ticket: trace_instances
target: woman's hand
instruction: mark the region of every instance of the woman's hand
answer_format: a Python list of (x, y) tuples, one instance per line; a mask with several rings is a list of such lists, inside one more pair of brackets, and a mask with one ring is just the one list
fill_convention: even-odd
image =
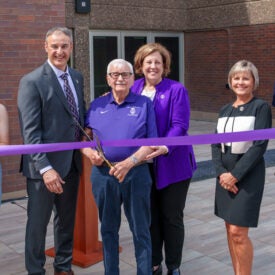
[(160, 155), (164, 155), (168, 153), (168, 149), (167, 146), (163, 145), (164, 146), (149, 146), (150, 149), (154, 151), (146, 156), (146, 160), (152, 159)]
[(227, 190), (234, 193), (235, 194), (237, 194), (238, 190), (236, 184), (238, 181), (238, 179), (233, 176), (230, 172), (226, 172), (228, 173), (224, 173), (219, 176), (219, 182), (222, 187)]

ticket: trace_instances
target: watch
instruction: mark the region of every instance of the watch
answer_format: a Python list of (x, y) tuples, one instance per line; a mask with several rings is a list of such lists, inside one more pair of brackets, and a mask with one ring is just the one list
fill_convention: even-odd
[(135, 166), (138, 162), (139, 162), (137, 158), (133, 155), (131, 155), (130, 158), (132, 161)]

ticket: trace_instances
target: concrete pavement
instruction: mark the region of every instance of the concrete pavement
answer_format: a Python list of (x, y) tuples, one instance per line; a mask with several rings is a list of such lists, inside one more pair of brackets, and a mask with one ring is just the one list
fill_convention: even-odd
[[(213, 214), (214, 202), (215, 179), (211, 173), (211, 162), (209, 161), (211, 157), (209, 145), (199, 145), (194, 147), (195, 152), (198, 165), (198, 169), (191, 184), (187, 199), (185, 214), (185, 220), (186, 234), (181, 267), (182, 274), (187, 275), (233, 275), (227, 244), (223, 221), (218, 218)], [(24, 240), (25, 230), (27, 197), (3, 203), (0, 209), (0, 275), (23, 275), (27, 274), (24, 266)], [(254, 259), (253, 274), (258, 275), (270, 275), (275, 274), (275, 180), (274, 172), (275, 170), (275, 164), (267, 167), (266, 184), (262, 205), (259, 225), (258, 228), (250, 230), (250, 235), (254, 245)], [(120, 254), (120, 263), (121, 275), (132, 275), (136, 274), (134, 251), (131, 234), (125, 217), (123, 214), (120, 235), (120, 243), (122, 247), (122, 251)], [(206, 133), (212, 133), (216, 123), (191, 120), (190, 135), (194, 135)], [(77, 266), (73, 266), (76, 275), (97, 275), (104, 274), (103, 262), (101, 262), (86, 268), (82, 268)], [(49, 225), (46, 244), (47, 248), (53, 247), (52, 220)], [(46, 269), (48, 274), (53, 274), (52, 262), (53, 258), (47, 257)], [(269, 158), (268, 162), (271, 162), (273, 150), (275, 147), (275, 143), (272, 139), (269, 144)]]

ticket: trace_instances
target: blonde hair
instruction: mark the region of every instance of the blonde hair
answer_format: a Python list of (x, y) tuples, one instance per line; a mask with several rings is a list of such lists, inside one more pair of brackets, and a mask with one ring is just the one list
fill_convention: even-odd
[(250, 72), (254, 80), (254, 90), (256, 90), (258, 88), (259, 84), (259, 78), (258, 71), (254, 64), (252, 62), (245, 60), (240, 60), (233, 65), (229, 72), (228, 77), (228, 84), (230, 88), (231, 89), (232, 89), (231, 85), (231, 81), (234, 76), (236, 73), (241, 72)]

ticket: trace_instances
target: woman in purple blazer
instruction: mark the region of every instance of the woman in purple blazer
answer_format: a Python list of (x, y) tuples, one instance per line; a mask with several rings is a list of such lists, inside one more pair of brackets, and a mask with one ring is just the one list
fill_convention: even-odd
[[(180, 268), (184, 238), (184, 234), (183, 211), (190, 182), (193, 174), (196, 168), (196, 164), (192, 146), (172, 146), (167, 148), (167, 154), (157, 157), (151, 165), (151, 172), (154, 183), (152, 188), (151, 199), (152, 219), (151, 228), (152, 250), (152, 274), (162, 274), (162, 262), (163, 260), (162, 249), (164, 245), (165, 257), (165, 263), (168, 270), (168, 274), (175, 275), (180, 274)], [(188, 92), (182, 84), (176, 81), (166, 78), (170, 71), (171, 56), (167, 49), (158, 43), (149, 43), (138, 49), (135, 56), (134, 65), (136, 74), (143, 75), (143, 78), (136, 80), (131, 89), (134, 93), (145, 95), (153, 101), (159, 137), (165, 137), (184, 136), (188, 134), (190, 111)], [(160, 154), (157, 150), (163, 150), (163, 147), (155, 147), (155, 152), (147, 157), (150, 158)]]

